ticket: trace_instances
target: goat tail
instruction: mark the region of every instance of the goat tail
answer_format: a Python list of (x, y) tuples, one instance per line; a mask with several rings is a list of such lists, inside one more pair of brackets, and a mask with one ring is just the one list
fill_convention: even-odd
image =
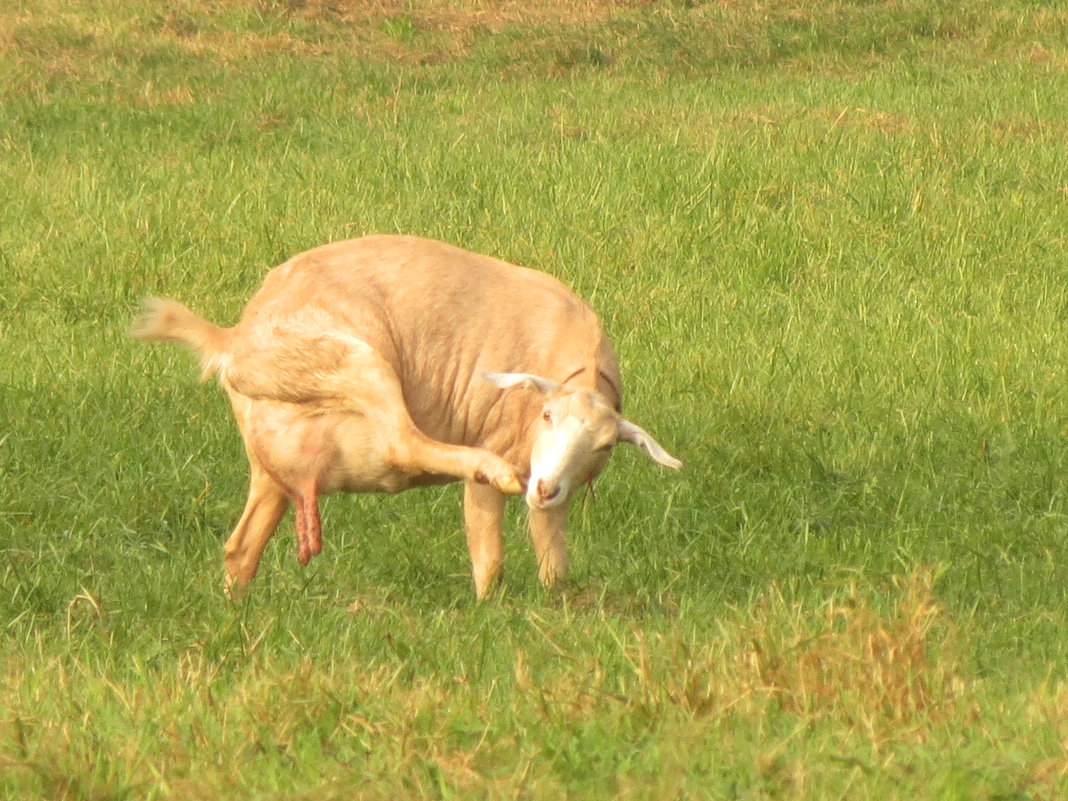
[(144, 340), (177, 342), (189, 348), (198, 356), (201, 366), (201, 381), (206, 380), (221, 369), (227, 360), (232, 330), (219, 327), (208, 321), (174, 300), (158, 298), (150, 298), (145, 301), (141, 314), (134, 323), (129, 333), (136, 338)]

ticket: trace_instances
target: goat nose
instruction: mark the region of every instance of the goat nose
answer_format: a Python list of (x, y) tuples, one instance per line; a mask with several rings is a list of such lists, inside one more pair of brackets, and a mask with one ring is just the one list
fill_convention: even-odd
[(536, 487), (539, 499), (543, 501), (549, 501), (556, 497), (560, 492), (560, 485), (547, 485), (543, 479), (538, 479)]

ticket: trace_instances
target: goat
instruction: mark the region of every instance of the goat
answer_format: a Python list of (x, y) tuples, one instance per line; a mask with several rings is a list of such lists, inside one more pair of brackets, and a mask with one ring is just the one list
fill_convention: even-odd
[(464, 519), (476, 596), (483, 599), (498, 581), (503, 564), (502, 521), (506, 496), (525, 494), (540, 580), (547, 586), (565, 578), (568, 568), (564, 537), (570, 500), (577, 489), (598, 476), (617, 441), (638, 445), (657, 463), (676, 469), (682, 466), (645, 431), (621, 416), (622, 387), (616, 356), (591, 308), (551, 276), (425, 238), (379, 235), (325, 245), (297, 255), (269, 273), (234, 328), (220, 328), (172, 300), (151, 299), (131, 332), (136, 338), (183, 343), (199, 356), (204, 381), (214, 373), (229, 397), (250, 464), (250, 487), (244, 511), (223, 549), (228, 591), (238, 594), (255, 577), (263, 551), (291, 501), (295, 506), (298, 559), (303, 566), (323, 547), (317, 496), (334, 492), (396, 492), (419, 486), (464, 480)]

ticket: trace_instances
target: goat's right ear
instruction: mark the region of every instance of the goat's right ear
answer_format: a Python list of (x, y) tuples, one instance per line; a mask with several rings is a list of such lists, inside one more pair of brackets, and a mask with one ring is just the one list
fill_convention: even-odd
[(487, 372), (482, 374), (482, 378), (500, 389), (506, 389), (519, 386), (537, 390), (544, 395), (551, 395), (559, 389), (559, 384), (549, 379), (527, 373), (505, 373)]

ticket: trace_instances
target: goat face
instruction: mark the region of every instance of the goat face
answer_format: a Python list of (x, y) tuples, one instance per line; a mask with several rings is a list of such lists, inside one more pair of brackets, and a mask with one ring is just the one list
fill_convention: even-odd
[(524, 373), (486, 373), (484, 378), (500, 388), (525, 387), (539, 391), (544, 396), (544, 404), (533, 440), (526, 500), (531, 509), (545, 510), (566, 504), (575, 490), (598, 475), (605, 465), (611, 450), (617, 442), (626, 442), (640, 446), (655, 462), (677, 469), (682, 464), (669, 454), (643, 429), (620, 416), (598, 393), (587, 389), (568, 389), (548, 379)]
[(600, 473), (612, 448), (617, 443), (620, 418), (598, 395), (588, 390), (559, 390), (546, 399), (533, 443), (530, 464), (531, 472), (526, 495), (527, 504), (533, 508), (546, 509), (566, 503), (574, 490)]

